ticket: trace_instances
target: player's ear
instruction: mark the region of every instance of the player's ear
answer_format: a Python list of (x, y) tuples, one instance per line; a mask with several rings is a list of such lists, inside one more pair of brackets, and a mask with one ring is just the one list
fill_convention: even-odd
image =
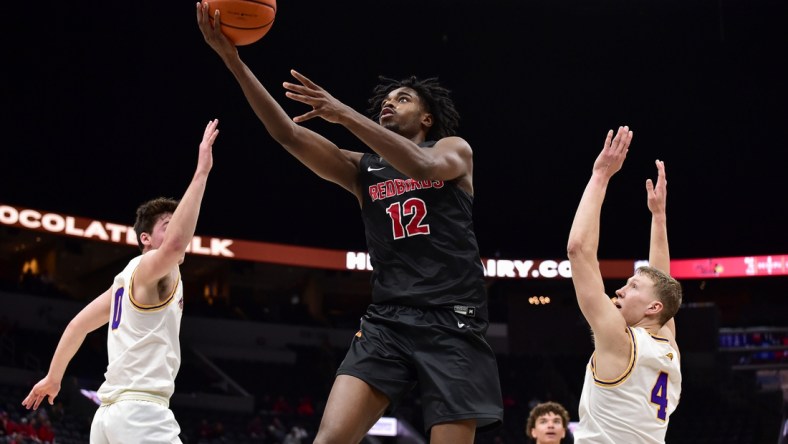
[(421, 122), (422, 125), (427, 128), (431, 128), (434, 123), (433, 115), (430, 113), (424, 113), (422, 117)]
[(663, 310), (664, 306), (660, 301), (656, 300), (651, 302), (647, 308), (646, 313), (648, 315), (653, 315), (657, 314)]
[(150, 246), (151, 242), (151, 238), (149, 234), (145, 232), (142, 232), (139, 237), (143, 247), (145, 247)]

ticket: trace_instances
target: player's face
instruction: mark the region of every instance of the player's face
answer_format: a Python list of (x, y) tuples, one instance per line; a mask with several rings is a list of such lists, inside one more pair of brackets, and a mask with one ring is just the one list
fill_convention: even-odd
[(401, 87), (391, 91), (383, 101), (379, 119), (380, 125), (410, 139), (422, 129), (422, 125), (427, 125), (431, 124), (431, 116), (426, 112), (421, 99), (418, 95), (415, 90), (407, 87)]
[(639, 321), (643, 319), (648, 308), (655, 299), (654, 294), (654, 284), (648, 276), (637, 274), (628, 280), (624, 286), (615, 292), (616, 296), (615, 304), (618, 308), (629, 326), (636, 325)]
[(561, 416), (551, 412), (545, 414), (540, 416), (536, 419), (534, 427), (531, 430), (531, 435), (535, 440), (537, 444), (558, 443), (565, 437), (566, 433)]

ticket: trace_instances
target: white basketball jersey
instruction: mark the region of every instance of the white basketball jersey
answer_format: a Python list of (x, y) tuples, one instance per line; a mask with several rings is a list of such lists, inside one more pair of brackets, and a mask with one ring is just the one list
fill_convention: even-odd
[(183, 305), (183, 288), (180, 277), (166, 300), (156, 305), (141, 305), (134, 300), (132, 292), (132, 279), (142, 256), (138, 256), (129, 262), (125, 269), (115, 277), (112, 289), (112, 300), (107, 343), (108, 353), (108, 364), (104, 382), (97, 392), (101, 401), (106, 404), (114, 402), (125, 392), (145, 393), (168, 400), (174, 392), (174, 383), (181, 361), (179, 334)]
[(664, 443), (669, 417), (677, 407), (681, 392), (681, 378), (679, 356), (668, 339), (654, 336), (642, 328), (628, 328), (633, 345), (628, 369), (616, 380), (601, 380), (594, 374), (595, 359), (593, 354), (587, 366), (579, 407), (580, 423), (574, 433), (575, 444), (601, 443), (610, 444)]

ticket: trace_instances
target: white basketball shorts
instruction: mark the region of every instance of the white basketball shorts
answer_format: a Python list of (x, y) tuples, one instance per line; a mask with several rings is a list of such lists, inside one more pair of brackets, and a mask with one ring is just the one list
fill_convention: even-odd
[(101, 405), (95, 413), (90, 432), (90, 444), (159, 444), (163, 443), (178, 444), (182, 443), (179, 437), (180, 429), (172, 411), (165, 405), (157, 402), (131, 399), (126, 399), (109, 404)]

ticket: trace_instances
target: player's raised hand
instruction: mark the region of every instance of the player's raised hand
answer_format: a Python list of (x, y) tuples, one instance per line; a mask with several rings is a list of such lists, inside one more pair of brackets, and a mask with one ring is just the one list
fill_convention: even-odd
[(208, 172), (211, 169), (213, 164), (212, 151), (212, 147), (214, 142), (218, 136), (219, 132), (218, 127), (219, 119), (212, 119), (207, 125), (204, 132), (203, 138), (199, 146), (198, 165), (197, 170)]
[(659, 160), (655, 161), (658, 171), (657, 181), (655, 186), (650, 178), (646, 180), (647, 198), (648, 207), (652, 214), (664, 214), (666, 210), (666, 198), (667, 192), (666, 187), (667, 183), (666, 178), (664, 162)]
[(48, 375), (38, 382), (31, 390), (27, 397), (22, 402), (23, 406), (28, 409), (37, 409), (43, 400), (47, 398), (50, 405), (54, 404), (54, 400), (61, 388), (61, 383), (51, 378)]
[(212, 25), (210, 21), (210, 14), (208, 2), (202, 3), (196, 2), (196, 15), (199, 28), (206, 42), (225, 60), (229, 56), (237, 56), (238, 52), (236, 46), (230, 42), (222, 32), (221, 18), (219, 9), (215, 9)]
[(283, 83), (283, 87), (287, 90), (286, 95), (287, 97), (302, 103), (312, 106), (313, 110), (301, 115), (293, 118), (293, 122), (300, 123), (316, 117), (320, 117), (332, 123), (339, 123), (340, 116), (349, 109), (345, 104), (336, 99), (322, 88), (303, 75), (292, 69), (291, 73), (302, 85), (286, 82)]
[(633, 133), (628, 126), (621, 126), (613, 137), (613, 130), (609, 131), (606, 137), (603, 148), (596, 160), (593, 167), (593, 173), (602, 175), (607, 178), (611, 177), (620, 170), (628, 152), (628, 148), (633, 137)]

